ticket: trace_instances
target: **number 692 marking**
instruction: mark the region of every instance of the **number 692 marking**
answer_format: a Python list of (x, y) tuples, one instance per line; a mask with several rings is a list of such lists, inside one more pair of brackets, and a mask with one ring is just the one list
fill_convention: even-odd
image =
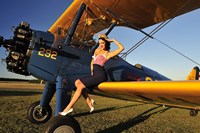
[(39, 57), (40, 56), (43, 56), (47, 58), (54, 59), (52, 60), (56, 60), (57, 54), (57, 52), (53, 50), (42, 48), (44, 47), (41, 47), (38, 52)]

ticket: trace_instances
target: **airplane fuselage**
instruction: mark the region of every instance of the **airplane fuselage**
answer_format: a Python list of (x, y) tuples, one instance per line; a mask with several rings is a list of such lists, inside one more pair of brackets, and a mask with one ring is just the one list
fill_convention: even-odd
[[(86, 76), (90, 75), (90, 64), (92, 56), (89, 52), (89, 48), (85, 48), (81, 49), (73, 45), (63, 46), (64, 39), (60, 37), (50, 33), (38, 31), (34, 31), (34, 33), (30, 45), (32, 54), (31, 54), (27, 69), (32, 75), (38, 78), (51, 82), (55, 82), (57, 77), (57, 76), (61, 76), (67, 79), (70, 85), (73, 85), (68, 88), (74, 88), (73, 84), (76, 79)], [(169, 80), (169, 79), (154, 71), (150, 69), (140, 65), (133, 66), (121, 58), (117, 56), (108, 61), (105, 65), (106, 70), (108, 75), (108, 81), (136, 81), (157, 80)]]

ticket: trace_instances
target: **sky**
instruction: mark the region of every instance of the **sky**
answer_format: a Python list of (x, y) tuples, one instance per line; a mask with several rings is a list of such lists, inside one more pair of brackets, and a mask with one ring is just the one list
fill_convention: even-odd
[[(126, 57), (127, 61), (132, 64), (140, 64), (152, 69), (160, 73), (173, 80), (184, 80), (187, 76), (193, 67), (197, 65), (163, 45), (155, 40), (159, 40), (187, 56), (195, 61), (200, 64), (200, 25), (200, 9), (198, 9), (193, 11), (175, 18), (168, 24), (153, 36), (155, 39), (149, 39), (143, 44)], [(1, 14), (0, 19), (0, 35), (7, 39), (13, 36), (12, 26), (17, 26), (21, 21), (25, 21), (29, 23), (32, 29), (37, 30), (43, 31), (47, 31), (72, 2), (74, 0), (60, 0), (58, 1), (52, 0), (1, 0), (0, 9)], [(125, 52), (144, 37), (143, 34), (135, 30), (123, 27), (117, 27), (107, 36), (110, 38), (114, 38), (120, 42), (125, 46)], [(30, 79), (35, 78), (31, 76), (23, 76), (12, 73), (7, 71), (5, 63), (0, 63), (0, 77), (9, 78)], [(0, 50), (0, 58), (6, 59), (5, 49), (1, 47)], [(151, 27), (143, 29), (145, 32), (149, 33), (156, 26), (151, 26)], [(106, 32), (102, 31), (101, 33)], [(114, 47), (110, 49), (114, 49)]]

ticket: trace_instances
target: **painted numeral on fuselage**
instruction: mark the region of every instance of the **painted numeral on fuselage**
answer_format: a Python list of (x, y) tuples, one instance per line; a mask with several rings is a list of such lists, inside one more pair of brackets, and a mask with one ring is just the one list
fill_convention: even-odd
[(54, 59), (52, 60), (56, 60), (57, 54), (57, 52), (53, 50), (42, 48), (44, 47), (41, 47), (38, 52), (39, 57), (40, 56), (43, 56), (47, 58)]

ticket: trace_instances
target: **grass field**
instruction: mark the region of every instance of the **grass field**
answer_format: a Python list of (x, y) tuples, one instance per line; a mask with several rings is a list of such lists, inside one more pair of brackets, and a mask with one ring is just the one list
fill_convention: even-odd
[[(88, 113), (89, 109), (86, 104), (82, 97), (75, 106), (72, 114), (79, 123), (83, 133), (122, 133), (120, 132), (127, 133), (200, 133), (200, 114), (195, 117), (189, 117), (189, 110), (171, 108), (155, 105), (114, 99), (91, 95), (92, 98), (94, 98), (97, 104), (95, 107), (94, 113), (90, 114)], [(41, 131), (44, 125), (35, 125), (30, 123), (26, 118), (26, 113), (28, 106), (32, 103), (41, 99), (42, 93), (41, 85), (28, 84), (26, 83), (20, 84), (21, 90), (19, 86), (18, 88), (19, 83), (9, 83), (5, 84), (0, 82), (0, 133), (37, 133)], [(54, 111), (55, 108), (55, 95), (51, 102), (51, 106)]]

